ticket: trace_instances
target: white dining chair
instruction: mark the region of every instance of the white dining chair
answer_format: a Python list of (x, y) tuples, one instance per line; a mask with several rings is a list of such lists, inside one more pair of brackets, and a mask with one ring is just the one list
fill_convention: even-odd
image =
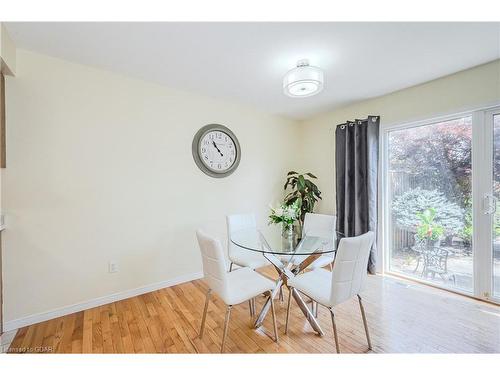
[[(336, 216), (310, 213), (306, 213), (302, 231), (302, 236), (315, 236), (329, 238), (334, 242), (336, 238), (336, 233), (335, 229), (336, 223)], [(307, 267), (309, 270), (324, 267), (328, 265), (331, 265), (334, 259), (334, 253), (323, 254), (319, 257)], [(306, 256), (296, 256), (292, 258), (293, 265), (298, 265), (308, 257)]]
[(234, 264), (241, 267), (248, 267), (255, 270), (255, 269), (269, 265), (269, 261), (259, 253), (244, 249), (231, 242), (231, 234), (237, 231), (247, 229), (253, 229), (257, 230), (255, 216), (252, 214), (235, 214), (226, 216), (228, 240), (228, 255), (230, 262), (229, 270), (231, 271)]
[[(308, 235), (309, 236), (315, 236), (329, 238), (331, 239), (332, 243), (335, 243), (336, 237), (336, 216), (332, 215), (306, 213), (302, 232), (302, 236)], [(305, 269), (312, 270), (328, 266), (332, 269), (332, 264), (334, 260), (334, 253), (332, 252), (320, 256)], [(294, 265), (299, 266), (308, 256), (295, 256), (292, 261)], [(311, 307), (313, 313), (317, 318), (318, 310), (317, 303), (312, 302)]]
[[(232, 272), (227, 272), (222, 246), (219, 240), (211, 237), (198, 229), (196, 233), (202, 257), (203, 269), (205, 280), (209, 287), (206, 296), (199, 337), (202, 338), (204, 331), (209, 302), (212, 291), (218, 294), (227, 306), (226, 310), (223, 334), (221, 348), (221, 354), (224, 350), (225, 344), (229, 324), (230, 314), (232, 306), (248, 301), (264, 293), (270, 296), (275, 283), (251, 269), (246, 267), (238, 269)], [(278, 343), (278, 334), (273, 300), (271, 297), (271, 306), (274, 330), (275, 340)]]
[[(374, 239), (374, 232), (368, 232), (360, 236), (341, 239), (336, 255), (331, 273), (323, 268), (319, 268), (312, 271), (300, 274), (288, 281), (291, 297), (293, 289), (297, 290), (330, 310), (333, 328), (336, 350), (340, 354), (337, 331), (335, 322), (334, 307), (356, 295), (357, 295), (360, 308), (369, 349), (372, 349), (366, 317), (360, 293), (364, 288), (367, 275), (367, 265), (370, 252)], [(291, 298), (289, 297), (286, 317), (285, 334), (288, 330), (289, 317), (291, 302)]]

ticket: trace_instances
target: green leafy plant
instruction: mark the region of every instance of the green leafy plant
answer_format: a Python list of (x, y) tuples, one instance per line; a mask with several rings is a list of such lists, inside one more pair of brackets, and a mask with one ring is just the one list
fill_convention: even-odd
[(429, 208), (421, 212), (416, 215), (421, 220), (417, 228), (417, 235), (419, 239), (425, 240), (436, 241), (440, 239), (444, 235), (444, 230), (443, 226), (435, 222), (436, 212), (434, 208)]
[(467, 199), (464, 217), (464, 226), (460, 232), (458, 234), (466, 244), (470, 245), (472, 242), (473, 231), (472, 210), (472, 206), (469, 199), (468, 201)]
[(300, 210), (299, 221), (302, 226), (306, 213), (310, 213), (313, 212), (315, 204), (321, 197), (321, 192), (317, 186), (310, 180), (318, 178), (311, 173), (300, 174), (294, 171), (288, 172), (286, 181), (284, 187), (285, 192), (289, 186), (292, 190), (286, 195), (284, 200), (286, 205), (297, 204)]

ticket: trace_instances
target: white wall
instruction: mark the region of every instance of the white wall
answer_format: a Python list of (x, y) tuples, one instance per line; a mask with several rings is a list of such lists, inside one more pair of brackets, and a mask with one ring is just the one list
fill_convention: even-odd
[[(7, 150), (8, 167), (3, 173), (3, 209), (7, 216), (7, 228), (3, 235), (4, 253), (4, 298), (5, 320), (10, 321), (88, 300), (201, 271), (201, 264), (194, 230), (201, 226), (220, 237), (225, 236), (225, 214), (256, 211), (260, 224), (266, 225), (267, 206), (280, 198), (285, 173), (296, 166), (293, 150), (298, 148), (298, 124), (281, 118), (263, 114), (237, 105), (191, 94), (25, 51), (17, 50), (17, 78), (8, 77)], [(242, 159), (237, 171), (225, 179), (212, 179), (198, 170), (191, 156), (191, 140), (198, 129), (207, 123), (221, 123), (233, 130), (238, 137), (242, 148)], [(118, 262), (120, 271), (111, 275), (107, 272), (109, 259)]]
[[(335, 213), (335, 171), (334, 167), (335, 143), (335, 125), (358, 118), (365, 118), (369, 115), (381, 115), (381, 127), (422, 119), (430, 118), (455, 111), (469, 110), (476, 107), (500, 102), (500, 59), (496, 61), (400, 91), (383, 96), (360, 102), (314, 117), (301, 123), (301, 139), (302, 155), (300, 167), (302, 171), (309, 171), (318, 176), (319, 185), (324, 197), (318, 206), (318, 211), (325, 213)], [(355, 82), (352, 84), (363, 84)]]

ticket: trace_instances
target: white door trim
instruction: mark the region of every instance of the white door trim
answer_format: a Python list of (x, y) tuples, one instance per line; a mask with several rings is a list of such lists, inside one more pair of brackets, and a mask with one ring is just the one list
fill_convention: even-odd
[(487, 277), (484, 271), (484, 258), (488, 248), (491, 248), (491, 231), (488, 224), (489, 216), (484, 215), (483, 210), (483, 197), (487, 193), (491, 180), (491, 175), (489, 176), (488, 169), (492, 164), (486, 165), (488, 158), (488, 133), (485, 125), (485, 115), (484, 111), (477, 111), (473, 113), (472, 167), (473, 175), (472, 185), (473, 215), (473, 238), (474, 278), (474, 296), (480, 298), (484, 298), (485, 288)]
[(479, 191), (476, 195), (478, 200), (477, 213), (478, 223), (474, 230), (475, 232), (478, 250), (475, 262), (477, 266), (477, 292), (476, 296), (482, 299), (496, 302), (500, 302), (500, 298), (494, 298), (493, 281), (493, 226), (494, 214), (485, 214), (484, 199), (486, 194), (492, 194), (493, 190), (493, 172), (494, 138), (493, 118), (495, 114), (500, 114), (500, 106), (480, 112), (482, 116), (482, 145), (479, 146), (481, 151), (477, 157), (478, 169), (481, 174), (477, 179), (477, 183)]

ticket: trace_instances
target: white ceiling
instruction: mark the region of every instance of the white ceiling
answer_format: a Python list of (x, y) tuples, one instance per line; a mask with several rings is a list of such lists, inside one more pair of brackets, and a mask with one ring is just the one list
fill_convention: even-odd
[[(7, 28), (18, 47), (85, 64), (96, 66), (172, 87), (239, 102), (270, 113), (301, 119), (342, 105), (395, 91), (500, 58), (500, 23), (115, 23), (6, 23)], [(305, 58), (325, 70), (326, 83), (324, 92), (309, 98), (289, 98), (282, 94), (282, 79), (285, 73), (295, 65), (296, 61)]]

